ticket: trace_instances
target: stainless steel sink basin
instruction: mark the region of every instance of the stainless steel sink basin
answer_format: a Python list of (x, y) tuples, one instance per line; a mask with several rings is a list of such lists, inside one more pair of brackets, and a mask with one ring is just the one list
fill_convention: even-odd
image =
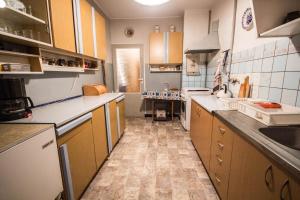
[(266, 136), (275, 141), (285, 146), (298, 150), (300, 150), (300, 127), (268, 127), (266, 128), (260, 128), (259, 131)]

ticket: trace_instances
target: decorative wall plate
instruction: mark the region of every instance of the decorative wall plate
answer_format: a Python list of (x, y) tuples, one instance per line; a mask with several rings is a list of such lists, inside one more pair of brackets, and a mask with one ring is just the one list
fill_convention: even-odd
[(242, 28), (248, 31), (252, 29), (253, 27), (253, 17), (251, 8), (247, 8), (244, 12), (242, 18)]
[(130, 28), (125, 28), (124, 32), (125, 36), (129, 38), (133, 36), (134, 34), (134, 29), (129, 27)]

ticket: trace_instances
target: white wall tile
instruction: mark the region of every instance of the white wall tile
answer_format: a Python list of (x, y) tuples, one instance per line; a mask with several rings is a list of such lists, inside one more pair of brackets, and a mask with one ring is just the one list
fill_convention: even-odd
[(272, 71), (273, 61), (273, 57), (269, 57), (271, 58), (267, 58), (263, 59), (262, 64), (262, 72), (270, 72)]
[(255, 48), (254, 60), (255, 59), (261, 59), (263, 57), (264, 49), (264, 45), (261, 45)]
[(270, 86), (271, 78), (271, 73), (261, 73), (260, 80), (260, 81), (259, 85), (261, 86), (268, 87)]
[(285, 72), (283, 88), (290, 89), (298, 89), (299, 87), (300, 76), (300, 72)]
[(276, 44), (275, 55), (283, 55), (288, 53), (290, 39), (289, 38), (285, 38), (283, 39), (277, 40)]
[(300, 71), (300, 54), (296, 53), (292, 54), (289, 54), (287, 60), (286, 72), (287, 71)]
[(284, 89), (282, 93), (281, 103), (290, 105), (295, 106), (296, 102), (297, 94), (297, 90), (288, 90)]
[(254, 60), (253, 65), (253, 72), (261, 72), (262, 62), (262, 60), (260, 59), (258, 60)]
[(272, 43), (265, 44), (264, 48), (264, 52), (263, 57), (265, 57), (263, 58), (270, 57), (274, 56), (275, 52), (275, 50), (276, 42), (270, 42)]
[(258, 98), (262, 99), (266, 99), (267, 100), (268, 99), (269, 91), (269, 87), (259, 87), (259, 93)]
[(271, 80), (270, 88), (271, 87), (281, 88), (283, 87), (284, 73), (285, 72), (274, 72), (276, 73), (272, 73)]
[(281, 99), (282, 91), (282, 89), (274, 88), (270, 88), (269, 95), (269, 99), (270, 101), (280, 103)]
[(272, 71), (277, 71), (275, 72), (279, 71), (281, 72), (285, 71), (285, 69), (287, 61), (287, 55), (281, 55), (283, 56), (278, 56), (274, 57), (273, 67)]

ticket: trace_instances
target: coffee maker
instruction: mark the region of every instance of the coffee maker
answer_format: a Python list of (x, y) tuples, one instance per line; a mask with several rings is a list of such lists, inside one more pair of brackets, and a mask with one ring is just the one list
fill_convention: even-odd
[(10, 121), (28, 117), (32, 114), (31, 108), (35, 107), (34, 106), (32, 101), (31, 98), (26, 96), (25, 85), (24, 79), (20, 78), (0, 78), (0, 121)]

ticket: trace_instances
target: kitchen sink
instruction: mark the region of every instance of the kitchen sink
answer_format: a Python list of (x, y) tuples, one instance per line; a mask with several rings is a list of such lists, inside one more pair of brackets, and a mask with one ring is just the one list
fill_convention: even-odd
[(286, 126), (288, 127), (274, 127), (260, 128), (259, 131), (266, 136), (275, 141), (285, 146), (298, 150), (300, 150), (300, 127), (290, 127)]

